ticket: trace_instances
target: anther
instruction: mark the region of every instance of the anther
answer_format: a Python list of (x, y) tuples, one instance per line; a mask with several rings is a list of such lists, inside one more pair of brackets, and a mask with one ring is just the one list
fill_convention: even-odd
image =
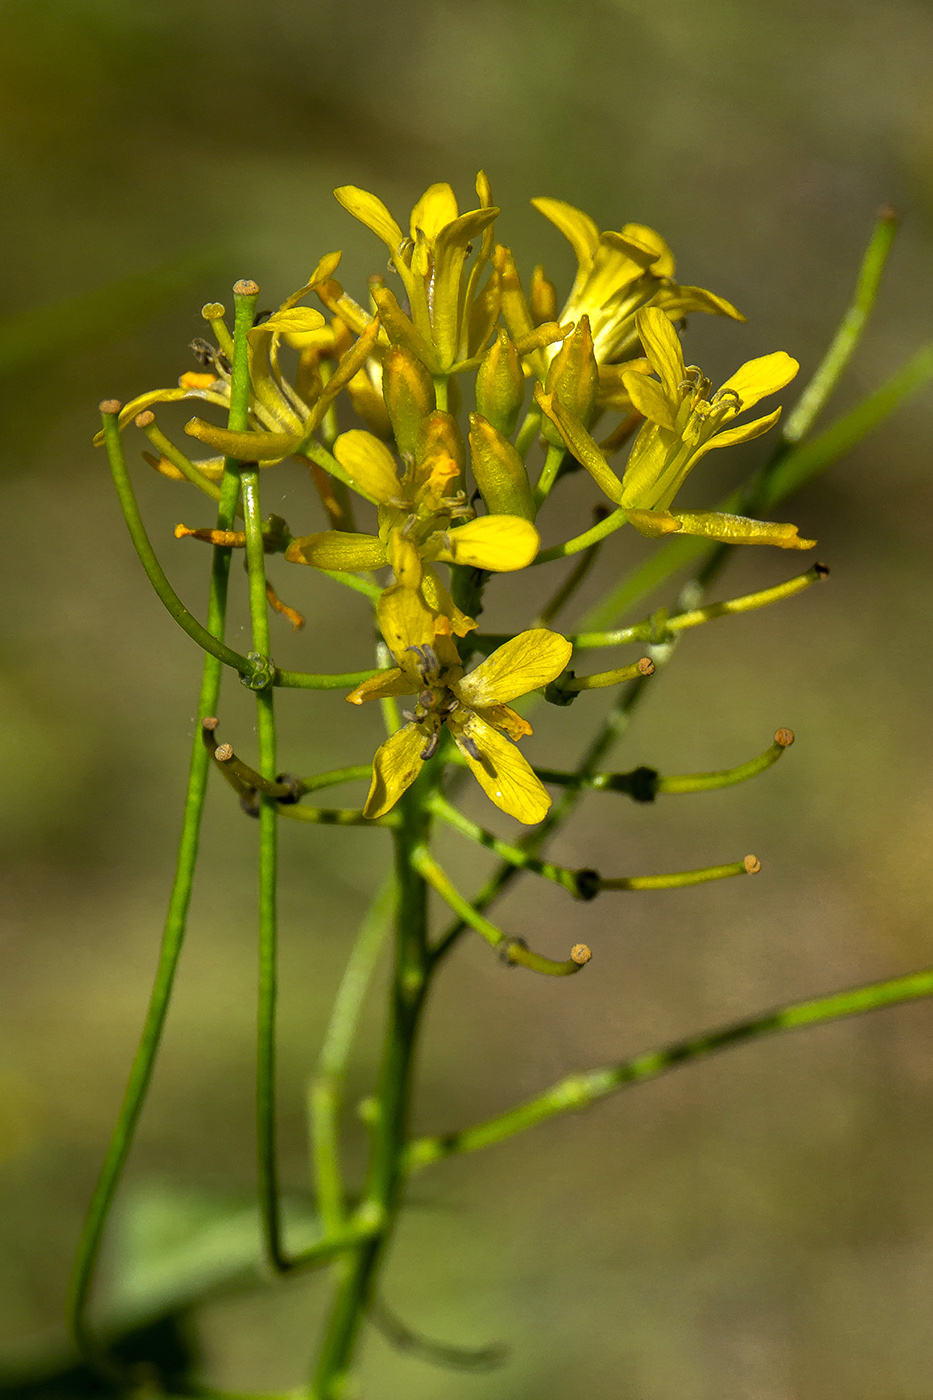
[(438, 749), (440, 741), (440, 730), (436, 729), (432, 734), (420, 754), (421, 759), (426, 761), (434, 756)]
[(479, 749), (475, 741), (469, 736), (463, 734), (458, 737), (458, 745), (468, 756), (476, 761), (480, 761), (481, 757)]
[(590, 961), (592, 957), (592, 953), (590, 949), (587, 945), (581, 943), (575, 945), (571, 950), (570, 956), (572, 961), (580, 965), (584, 965)]
[(122, 409), (122, 405), (121, 401), (114, 399), (110, 399), (99, 402), (99, 410), (102, 414), (109, 415), (118, 415)]
[(751, 854), (745, 856), (743, 863), (745, 869), (748, 874), (757, 874), (761, 869), (761, 862), (755, 855)]
[(259, 290), (257, 283), (250, 279), (241, 279), (234, 284), (233, 291), (236, 296), (248, 297), (257, 295)]
[(785, 728), (779, 728), (774, 735), (774, 742), (782, 748), (788, 748), (794, 743), (795, 737), (794, 733), (791, 729)]

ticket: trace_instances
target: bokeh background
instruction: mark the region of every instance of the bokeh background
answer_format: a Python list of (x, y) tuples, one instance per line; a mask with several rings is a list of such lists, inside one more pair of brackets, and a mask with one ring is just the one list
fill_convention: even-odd
[[(603, 228), (634, 220), (658, 226), (676, 248), (682, 278), (730, 296), (748, 315), (747, 326), (694, 318), (687, 353), (721, 379), (746, 357), (785, 347), (812, 370), (844, 308), (877, 206), (891, 202), (904, 218), (873, 324), (830, 410), (849, 407), (930, 338), (933, 321), (933, 11), (920, 0), (752, 0), (559, 0), (229, 1), (222, 6), (75, 0), (50, 6), (3, 0), (0, 90), (5, 338), (2, 757), (2, 1022), (0, 1026), (0, 1370), (57, 1344), (66, 1272), (144, 1011), (172, 867), (199, 667), (198, 654), (161, 611), (133, 556), (101, 454), (90, 447), (98, 399), (176, 381), (205, 303), (251, 275), (271, 307), (302, 282), (324, 251), (344, 247), (347, 285), (360, 294), (385, 251), (332, 200), (336, 183), (374, 188), (401, 217), (428, 182), (451, 179), (468, 208), (475, 170), (484, 165), (503, 210), (498, 229), (526, 273), (539, 260), (566, 290), (570, 251), (527, 201), (543, 193), (586, 207)], [(363, 1393), (385, 1400), (611, 1400), (926, 1400), (933, 1392), (933, 1019), (923, 1004), (730, 1053), (417, 1180), (386, 1278), (386, 1301), (410, 1324), (452, 1342), (508, 1341), (510, 1366), (482, 1377), (442, 1372), (367, 1338)], [(828, 584), (765, 614), (723, 621), (688, 636), (617, 757), (675, 772), (734, 764), (765, 748), (776, 725), (792, 725), (799, 740), (777, 768), (745, 788), (640, 806), (593, 794), (554, 848), (557, 859), (627, 874), (682, 868), (758, 853), (761, 877), (654, 895), (609, 895), (590, 907), (526, 881), (501, 907), (507, 927), (554, 954), (583, 937), (596, 953), (586, 975), (563, 984), (504, 971), (476, 939), (457, 951), (428, 1021), (415, 1119), (427, 1131), (458, 1126), (499, 1110), (560, 1076), (782, 1001), (929, 964), (933, 942), (931, 743), (930, 393), (924, 393), (789, 510), (834, 570)], [(213, 790), (181, 984), (124, 1196), (124, 1217), (173, 1193), (193, 1209), (252, 1189), (253, 829)], [(284, 1179), (297, 1192), (305, 1182), (302, 1094), (352, 932), (388, 855), (380, 834), (283, 826), (282, 1134)], [(318, 1278), (211, 1302), (195, 1318), (208, 1378), (241, 1390), (297, 1384), (322, 1316), (327, 1284)], [(312, 619), (303, 635), (277, 632), (276, 660), (306, 670), (367, 665), (362, 603), (308, 571), (278, 569), (282, 593)], [(282, 761), (299, 773), (367, 758), (378, 717), (349, 712), (341, 699), (282, 695)], [(208, 523), (198, 499), (138, 465), (138, 491), (173, 581), (194, 606), (204, 593), (206, 554), (170, 535), (175, 522)], [(529, 754), (569, 762), (601, 710), (590, 700), (543, 714)], [(747, 550), (719, 582), (718, 597), (770, 584), (794, 572), (788, 556)], [(302, 479), (284, 468), (274, 484), (294, 529), (313, 527)], [(234, 685), (224, 704), (224, 735), (251, 749), (250, 699)], [(378, 1044), (375, 1002), (351, 1082), (351, 1101), (368, 1089)], [(634, 556), (617, 538), (592, 581), (591, 600)], [(690, 488), (707, 505), (742, 466), (737, 457)], [(444, 855), (467, 886), (484, 864), (452, 839)], [(528, 601), (507, 585), (496, 618), (521, 623)]]

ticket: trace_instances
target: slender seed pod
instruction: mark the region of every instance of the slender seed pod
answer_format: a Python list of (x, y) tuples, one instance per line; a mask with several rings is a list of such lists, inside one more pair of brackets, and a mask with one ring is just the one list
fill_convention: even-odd
[(513, 444), (478, 412), (471, 415), (470, 443), (473, 474), (489, 513), (517, 516), (533, 523), (535, 517), (535, 506), (524, 462)]
[(478, 413), (507, 438), (514, 431), (525, 396), (525, 382), (518, 353), (506, 330), (501, 329), (481, 362), (477, 373), (475, 389)]

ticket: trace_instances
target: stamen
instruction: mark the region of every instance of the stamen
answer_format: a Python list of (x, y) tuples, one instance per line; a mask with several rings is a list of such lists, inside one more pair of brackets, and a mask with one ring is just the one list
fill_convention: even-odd
[(431, 735), (420, 754), (421, 759), (426, 761), (434, 756), (438, 749), (440, 741), (440, 728), (438, 727)]

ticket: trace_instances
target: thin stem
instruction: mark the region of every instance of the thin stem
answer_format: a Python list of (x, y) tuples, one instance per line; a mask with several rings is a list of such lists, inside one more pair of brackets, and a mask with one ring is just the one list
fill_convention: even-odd
[(276, 668), (274, 684), (280, 687), (318, 690), (351, 689), (379, 673), (373, 669), (350, 673), (334, 674), (321, 674), (289, 671)]
[(534, 441), (540, 426), (541, 416), (541, 410), (534, 401), (526, 414), (518, 431), (515, 442), (515, 446), (520, 456), (524, 459)]
[[(201, 648), (222, 663), (236, 670), (244, 677), (251, 678), (256, 674), (256, 666), (253, 660), (233, 650), (200, 623), (187, 609), (170, 584), (154, 552), (143, 522), (129, 476), (117, 423), (118, 411), (115, 401), (106, 401), (102, 408), (103, 428), (110, 466), (119, 500), (130, 535), (140, 561), (158, 597), (173, 618)], [(233, 522), (232, 517), (224, 528), (231, 529)]]
[(397, 828), (400, 824), (400, 819), (396, 811), (391, 811), (375, 818), (364, 817), (362, 809), (322, 808), (298, 805), (286, 806), (279, 804), (277, 808), (279, 815), (289, 819), (322, 825), (357, 826), (376, 828)]
[(414, 850), (428, 840), (430, 819), (425, 802), (435, 776), (427, 768), (400, 800), (402, 820), (395, 832), (396, 944), (386, 1042), (381, 1069), (371, 1155), (364, 1198), (357, 1216), (375, 1222), (379, 1233), (346, 1258), (342, 1266), (342, 1277), (319, 1357), (311, 1392), (313, 1400), (337, 1400), (344, 1395), (356, 1341), (371, 1295), (375, 1274), (393, 1227), (403, 1183), (402, 1165), (406, 1144), (413, 1061), (422, 1008), (429, 983), (427, 888), (413, 864)]
[[(67, 1312), (79, 1352), (97, 1367), (102, 1363), (87, 1322), (87, 1306), (104, 1229), (133, 1140), (158, 1054), (184, 938), (198, 852), (200, 829), (211, 757), (201, 738), (200, 721), (216, 713), (222, 675), (221, 658), (210, 652), (205, 656), (198, 705), (198, 721), (192, 747), (179, 847), (155, 979), (145, 1021), (123, 1099), (79, 1241), (70, 1284)], [(217, 546), (213, 551), (207, 618), (208, 636), (219, 642), (225, 626), (231, 550)], [(216, 528), (230, 530), (235, 520), (240, 484), (235, 462), (226, 458)], [(116, 426), (116, 413), (107, 413), (103, 419), (111, 462), (123, 467), (121, 482), (129, 483)], [(247, 424), (242, 394), (249, 391), (240, 374), (235, 378), (228, 425), (235, 430)], [(129, 515), (149, 546), (131, 491), (128, 496), (136, 513)], [(120, 497), (126, 515), (126, 495)], [(117, 450), (112, 451), (114, 436)]]
[(555, 961), (530, 951), (521, 939), (511, 938), (488, 920), (462, 896), (439, 865), (424, 847), (418, 847), (411, 856), (416, 869), (463, 921), (483, 937), (507, 965), (519, 964), (545, 975), (564, 976), (576, 974), (591, 959), (589, 949), (584, 945), (577, 945), (568, 960)]
[(380, 887), (361, 924), (338, 990), (308, 1097), (309, 1120), (312, 1132), (312, 1161), (318, 1207), (326, 1235), (330, 1235), (343, 1225), (347, 1213), (339, 1153), (339, 1117), (344, 1079), (351, 1050), (358, 1028), (367, 991), (384, 945), (395, 903), (395, 880), (391, 878)]
[[(544, 606), (536, 619), (532, 622), (531, 627), (545, 627), (549, 625), (576, 593), (590, 572), (599, 553), (601, 542), (597, 541), (586, 549), (548, 603)], [(605, 513), (600, 509), (597, 515), (596, 523), (605, 518)]]
[(933, 996), (933, 968), (818, 998), (800, 1001), (593, 1071), (568, 1076), (516, 1108), (460, 1133), (417, 1140), (411, 1146), (408, 1161), (413, 1170), (455, 1154), (477, 1150), (508, 1138), (564, 1112), (580, 1109), (625, 1087), (651, 1080), (671, 1069), (721, 1051), (771, 1034), (824, 1024), (888, 1006)]
[(860, 341), (877, 296), (882, 275), (897, 231), (898, 219), (893, 210), (886, 207), (881, 209), (859, 271), (853, 296), (829, 347), (793, 409), (782, 425), (781, 441), (789, 446), (801, 440), (807, 433), (835, 387)]
[[(266, 791), (259, 790), (258, 941), (257, 1075), (256, 1086), (257, 1158), (259, 1211), (265, 1251), (270, 1268), (283, 1273), (288, 1267), (282, 1244), (276, 1141), (275, 1027), (277, 994), (277, 801)], [(248, 585), (253, 651), (269, 663), (270, 638), (258, 466), (254, 463), (244, 463), (240, 469), (245, 527)], [(269, 783), (276, 781), (277, 749), (273, 689), (257, 692), (257, 733), (260, 775)], [(237, 327), (242, 320), (252, 324), (258, 292), (255, 282), (238, 282), (235, 289)], [(244, 337), (242, 350), (235, 333), (235, 353), (247, 354)], [(248, 364), (242, 365), (248, 380)]]
[(219, 503), (220, 496), (220, 486), (209, 478), (161, 431), (151, 410), (147, 410), (137, 416), (135, 422), (137, 427), (143, 430), (150, 442), (162, 456), (179, 470), (186, 479), (204, 493)]
[(557, 475), (566, 455), (566, 448), (562, 445), (548, 444), (545, 462), (533, 493), (535, 504), (539, 510), (547, 499), (556, 480)]
[(300, 787), (303, 794), (308, 794), (329, 787), (349, 782), (361, 780), (367, 780), (371, 777), (372, 767), (370, 763), (362, 765), (354, 765), (330, 771), (300, 780)]
[(569, 540), (540, 552), (532, 561), (532, 565), (544, 564), (579, 552), (603, 540), (627, 523), (627, 516), (622, 509), (618, 508), (588, 530)]
[(716, 866), (652, 876), (608, 878), (598, 877), (597, 891), (647, 891), (687, 887), (740, 875), (759, 873), (761, 866), (757, 857), (748, 854), (743, 860)]
[(667, 634), (675, 634), (718, 618), (759, 609), (794, 596), (828, 577), (830, 571), (825, 564), (816, 563), (804, 573), (774, 587), (690, 610), (665, 619), (660, 624), (656, 617), (651, 617), (629, 627), (610, 631), (573, 633), (568, 635), (575, 648), (594, 648), (639, 642), (656, 642)]
[(502, 860), (513, 866), (538, 875), (559, 885), (578, 898), (581, 894), (577, 878), (578, 872), (567, 867), (540, 860), (525, 849), (503, 841), (493, 833), (475, 823), (439, 794), (432, 796), (432, 811), (441, 819), (468, 839), (490, 850)]

